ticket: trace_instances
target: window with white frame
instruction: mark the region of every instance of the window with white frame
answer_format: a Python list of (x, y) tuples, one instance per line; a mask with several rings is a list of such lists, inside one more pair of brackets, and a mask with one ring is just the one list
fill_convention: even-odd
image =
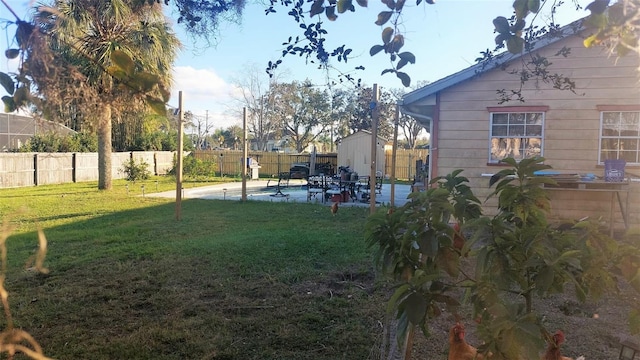
[(599, 162), (601, 163), (609, 159), (624, 159), (627, 163), (640, 164), (640, 111), (601, 111), (601, 118), (600, 143), (600, 157)]
[(490, 152), (489, 163), (497, 163), (503, 159), (509, 157), (513, 158), (519, 161), (526, 158), (543, 155), (543, 144), (544, 112), (491, 112), (490, 147)]

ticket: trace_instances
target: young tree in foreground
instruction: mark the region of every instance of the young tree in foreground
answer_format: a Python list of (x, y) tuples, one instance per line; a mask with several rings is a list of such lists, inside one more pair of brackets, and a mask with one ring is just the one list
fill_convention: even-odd
[[(498, 172), (489, 183), (496, 188), (490, 196), (498, 199), (498, 213), (490, 217), (481, 215), (480, 201), (475, 197), (460, 170), (433, 180), (437, 186), (426, 191), (410, 194), (410, 202), (390, 213), (380, 211), (370, 217), (366, 225), (366, 237), (369, 245), (377, 249), (376, 259), (382, 270), (397, 282), (397, 287), (389, 302), (389, 308), (397, 317), (398, 336), (400, 341), (411, 335), (414, 327), (419, 327), (427, 336), (429, 322), (445, 310), (459, 317), (464, 317), (458, 308), (466, 302), (474, 310), (468, 319), (478, 322), (477, 332), (483, 344), (478, 350), (483, 353), (492, 353), (492, 359), (537, 359), (550, 332), (546, 329), (542, 314), (544, 310), (536, 307), (536, 299), (572, 290), (579, 301), (618, 291), (618, 279), (625, 279), (636, 291), (640, 292), (640, 249), (633, 239), (613, 239), (600, 231), (599, 224), (584, 220), (555, 224), (547, 219), (550, 203), (544, 184), (556, 184), (551, 178), (535, 175), (536, 171), (549, 168), (541, 157), (521, 160), (505, 159), (510, 168)], [(638, 331), (639, 309), (634, 309), (629, 318), (633, 333)]]

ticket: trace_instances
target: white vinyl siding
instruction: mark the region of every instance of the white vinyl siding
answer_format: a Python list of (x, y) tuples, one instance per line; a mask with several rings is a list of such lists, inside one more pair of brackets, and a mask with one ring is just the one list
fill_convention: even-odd
[(636, 111), (602, 111), (601, 116), (600, 139), (599, 164), (608, 159), (624, 159), (627, 164), (640, 164), (640, 112)]
[(519, 161), (525, 158), (529, 158), (543, 155), (543, 144), (544, 112), (504, 112), (502, 113), (490, 113), (490, 126), (489, 163), (496, 163), (505, 158), (510, 157)]

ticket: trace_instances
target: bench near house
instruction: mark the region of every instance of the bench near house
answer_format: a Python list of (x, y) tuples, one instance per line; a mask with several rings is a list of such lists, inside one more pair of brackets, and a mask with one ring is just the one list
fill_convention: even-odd
[[(615, 229), (624, 229), (626, 219), (630, 227), (640, 226), (640, 109), (640, 58), (634, 53), (621, 58), (609, 55), (606, 49), (598, 47), (586, 49), (582, 41), (589, 33), (576, 22), (561, 29), (562, 36), (539, 40), (531, 53), (498, 56), (490, 65), (477, 64), (405, 95), (402, 100), (402, 111), (420, 121), (430, 130), (431, 142), (429, 178), (444, 175), (456, 169), (463, 169), (479, 199), (484, 200), (490, 192), (488, 176), (502, 169), (501, 159), (508, 156), (518, 159), (539, 155), (559, 173), (584, 175), (591, 174), (603, 179), (605, 159), (626, 159), (626, 177), (631, 183), (618, 186), (623, 190), (616, 193), (609, 184), (604, 184), (599, 191), (597, 186), (579, 184), (551, 192), (553, 217), (564, 218), (601, 217), (608, 222), (612, 213)], [(518, 70), (536, 54), (545, 55), (552, 64), (548, 69), (550, 73), (562, 74), (575, 82), (575, 92), (555, 89), (552, 84), (532, 79), (523, 84), (522, 93), (525, 102), (514, 100), (500, 103), (497, 90), (520, 89), (520, 74), (510, 72)], [(495, 212), (495, 204), (488, 203), (485, 208), (488, 213)], [(568, 56), (557, 55), (566, 49), (571, 49)]]

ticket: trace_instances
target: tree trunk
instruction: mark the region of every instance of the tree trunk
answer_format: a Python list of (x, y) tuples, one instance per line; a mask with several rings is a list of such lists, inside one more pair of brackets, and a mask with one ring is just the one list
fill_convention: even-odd
[(380, 360), (405, 360), (404, 356), (406, 352), (406, 340), (402, 348), (399, 347), (397, 335), (397, 320), (386, 315), (383, 327), (383, 335), (381, 340), (379, 357), (375, 357)]
[(110, 190), (112, 187), (112, 169), (111, 162), (112, 140), (112, 129), (111, 108), (111, 104), (107, 104), (101, 109), (101, 113), (98, 120), (98, 188), (101, 190)]

